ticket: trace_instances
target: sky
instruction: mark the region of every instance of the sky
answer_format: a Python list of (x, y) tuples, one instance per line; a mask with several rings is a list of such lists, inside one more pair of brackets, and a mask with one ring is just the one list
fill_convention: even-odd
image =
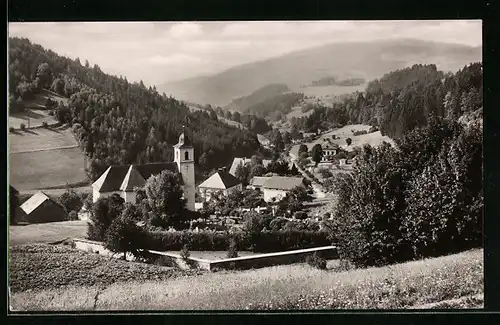
[(482, 22), (478, 20), (445, 21), (325, 21), (285, 22), (281, 21), (265, 22), (90, 22), (71, 22), (9, 23), (8, 32), (10, 37), (27, 37), (33, 42), (62, 55), (74, 58), (79, 57), (82, 65), (87, 59), (91, 65), (97, 64), (105, 73), (126, 76), (129, 81), (142, 80), (147, 86), (196, 76), (213, 74), (241, 64), (262, 60), (299, 50), (336, 42), (365, 41), (396, 38), (409, 38), (474, 46), (482, 45)]

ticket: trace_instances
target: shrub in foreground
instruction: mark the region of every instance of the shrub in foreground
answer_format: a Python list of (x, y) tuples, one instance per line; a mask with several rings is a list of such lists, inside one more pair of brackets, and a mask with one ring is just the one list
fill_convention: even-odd
[(327, 262), (325, 258), (321, 256), (321, 254), (317, 252), (307, 256), (306, 259), (306, 263), (311, 266), (319, 269), (324, 270), (327, 268)]

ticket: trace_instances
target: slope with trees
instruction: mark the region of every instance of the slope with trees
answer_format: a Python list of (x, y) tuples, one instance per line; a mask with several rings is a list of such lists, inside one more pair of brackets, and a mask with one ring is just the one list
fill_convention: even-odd
[[(101, 70), (97, 64), (91, 67), (87, 60), (83, 66), (78, 58), (74, 60), (64, 57), (31, 42), (27, 39), (9, 38), (9, 100), (14, 101), (20, 98), (29, 98), (46, 87), (63, 96), (70, 97), (66, 105), (60, 101), (54, 109), (55, 116), (60, 122), (72, 124), (78, 140), (89, 159), (88, 175), (94, 180), (109, 165), (116, 164), (143, 163), (174, 160), (171, 146), (176, 143), (184, 123), (197, 153), (196, 163), (203, 171), (229, 164), (232, 156), (248, 156), (258, 150), (260, 146), (256, 135), (248, 131), (228, 126), (218, 121), (217, 116), (204, 112), (189, 113), (188, 107), (175, 99), (159, 93), (155, 87), (146, 87), (143, 82), (129, 83), (126, 78), (108, 75)], [(204, 165), (200, 167), (199, 158), (204, 155)]]

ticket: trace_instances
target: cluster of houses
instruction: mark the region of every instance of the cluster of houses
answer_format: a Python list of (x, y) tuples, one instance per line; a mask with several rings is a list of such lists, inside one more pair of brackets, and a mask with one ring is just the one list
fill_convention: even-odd
[[(136, 195), (134, 189), (143, 187), (150, 176), (158, 174), (165, 169), (182, 175), (184, 196), (186, 200), (186, 208), (193, 211), (201, 207), (195, 200), (195, 194), (196, 190), (195, 181), (194, 149), (188, 136), (184, 132), (180, 135), (178, 143), (174, 147), (174, 161), (165, 163), (154, 163), (139, 165), (134, 164), (117, 166), (111, 166), (91, 185), (93, 203), (100, 198), (118, 194), (127, 202), (135, 203)], [(60, 221), (68, 219), (68, 215), (63, 206), (42, 191), (39, 191), (25, 202), (17, 209), (19, 217), (18, 219), (31, 223)], [(209, 200), (216, 191), (227, 196), (231, 191), (243, 191), (243, 185), (235, 176), (236, 169), (239, 165), (250, 162), (250, 158), (234, 158), (229, 173), (223, 168), (198, 185), (198, 192), (205, 201)], [(270, 176), (272, 177), (256, 177), (251, 180), (250, 188), (261, 189), (265, 202), (277, 201), (293, 188), (304, 184), (304, 178), (298, 177)], [(270, 164), (271, 160), (263, 160), (264, 167)], [(292, 162), (288, 168), (297, 170)]]

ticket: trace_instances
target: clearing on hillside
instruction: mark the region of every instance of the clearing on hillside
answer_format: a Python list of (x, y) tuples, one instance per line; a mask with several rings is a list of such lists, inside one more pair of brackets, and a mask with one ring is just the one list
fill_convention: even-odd
[(24, 131), (17, 131), (9, 134), (10, 150), (10, 183), (17, 189), (22, 192), (29, 190), (53, 188), (64, 188), (68, 184), (75, 186), (87, 184), (88, 182), (85, 171), (86, 157), (79, 147), (70, 129), (62, 127), (53, 129), (31, 129)]
[(291, 91), (294, 92), (299, 92), (304, 93), (305, 96), (324, 97), (338, 96), (346, 94), (350, 94), (355, 92), (360, 90), (360, 92), (365, 90), (366, 84), (360, 84), (362, 85), (350, 86), (340, 86), (336, 85), (318, 86), (310, 86), (302, 88), (297, 88)]
[(48, 125), (57, 123), (56, 119), (48, 114), (49, 113), (46, 109), (45, 105), (48, 98), (57, 102), (67, 103), (68, 99), (48, 90), (43, 89), (41, 93), (35, 95), (35, 100), (23, 101), (21, 105), (24, 106), (25, 112), (9, 113), (9, 127), (14, 127), (15, 129), (19, 129), (21, 124), (25, 124), (27, 128), (29, 119), (29, 126), (34, 127), (41, 126), (45, 121)]
[(85, 158), (79, 147), (74, 148), (58, 149), (33, 152), (16, 153), (10, 154), (10, 182), (14, 187), (20, 191), (36, 189), (55, 188), (65, 188), (68, 184), (72, 186), (80, 186), (88, 183), (85, 171)]
[(43, 128), (35, 129), (31, 129), (24, 131), (19, 130), (9, 133), (10, 153), (27, 152), (37, 151), (65, 147), (77, 147), (78, 144), (70, 129), (67, 127), (60, 127), (58, 128), (51, 128), (47, 129)]
[[(371, 133), (355, 136), (354, 137), (353, 131), (367, 131), (372, 127), (368, 125), (356, 124), (354, 125), (347, 125), (341, 128), (323, 133), (319, 138), (311, 142), (305, 142), (305, 143), (310, 151), (315, 144), (322, 144), (326, 143), (324, 139), (330, 139), (332, 143), (335, 143), (345, 150), (352, 151), (356, 147), (361, 147), (365, 144), (368, 144), (372, 146), (378, 146), (384, 141), (394, 145), (393, 140), (387, 136), (382, 136), (379, 130)], [(296, 155), (298, 151), (299, 145), (294, 145), (290, 151), (292, 154)], [(351, 137), (352, 141), (351, 145), (347, 146), (346, 139)], [(336, 136), (335, 140), (332, 139), (332, 135)]]

